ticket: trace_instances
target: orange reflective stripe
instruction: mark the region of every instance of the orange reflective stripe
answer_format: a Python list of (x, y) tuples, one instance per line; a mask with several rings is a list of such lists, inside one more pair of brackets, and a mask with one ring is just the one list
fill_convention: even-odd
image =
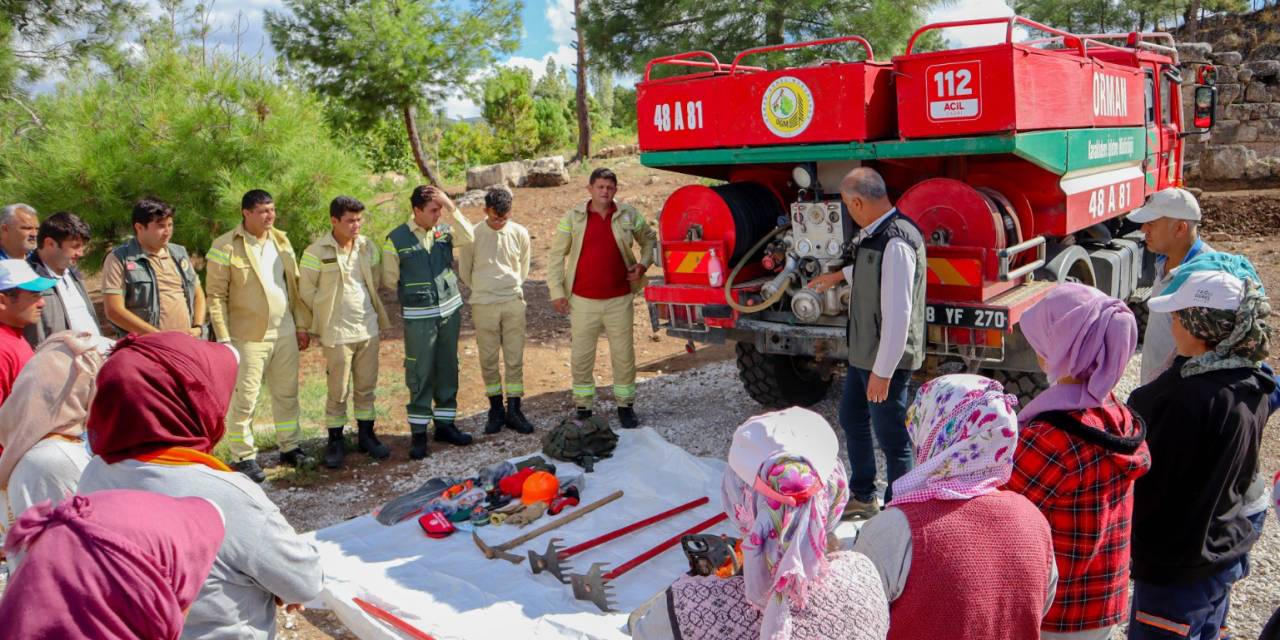
[(1142, 611), (1137, 611), (1135, 617), (1137, 621), (1147, 625), (1186, 637), (1190, 630), (1190, 626), (1185, 624), (1180, 624), (1167, 619), (1152, 615)]
[(170, 447), (134, 456), (132, 458), (144, 462), (172, 466), (183, 466), (195, 464), (200, 464), (215, 470), (227, 472), (232, 471), (225, 463), (212, 456), (190, 448), (182, 447)]
[(978, 260), (964, 259), (927, 258), (928, 273), (927, 283), (934, 284), (968, 286), (980, 286), (982, 281), (981, 264)]
[(691, 273), (696, 272), (708, 253), (704, 251), (668, 251), (666, 254), (666, 264), (672, 266), (673, 272), (680, 273)]

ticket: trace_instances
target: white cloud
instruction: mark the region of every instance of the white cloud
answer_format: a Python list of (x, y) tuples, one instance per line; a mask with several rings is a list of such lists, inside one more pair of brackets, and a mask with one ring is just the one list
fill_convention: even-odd
[(547, 0), (547, 7), (544, 13), (552, 32), (552, 40), (557, 46), (564, 47), (576, 41), (575, 27), (573, 4), (573, 0)]
[(480, 107), (474, 100), (462, 96), (452, 95), (446, 98), (444, 107), (446, 115), (451, 118), (460, 119), (479, 117), (481, 112)]
[(548, 58), (554, 58), (560, 67), (567, 69), (569, 75), (573, 76), (573, 67), (576, 63), (576, 52), (568, 46), (562, 44), (554, 51), (550, 52), (538, 59), (522, 56), (514, 56), (501, 63), (505, 66), (526, 68), (532, 71), (534, 82), (542, 78), (544, 74)]
[[(927, 19), (930, 23), (960, 21), (994, 17), (1007, 17), (1015, 14), (1004, 0), (964, 0), (951, 4), (946, 4), (928, 13)], [(943, 30), (942, 34), (954, 48), (967, 47), (995, 44), (1002, 41), (1006, 32), (1005, 23), (996, 24), (957, 28)]]

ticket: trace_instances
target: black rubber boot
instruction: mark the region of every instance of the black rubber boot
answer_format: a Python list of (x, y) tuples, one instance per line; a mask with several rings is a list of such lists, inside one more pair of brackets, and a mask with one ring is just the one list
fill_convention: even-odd
[(506, 425), (518, 433), (523, 434), (529, 434), (534, 432), (534, 427), (521, 411), (521, 397), (511, 397), (507, 399), (506, 420)]
[(263, 483), (266, 479), (266, 475), (253, 457), (245, 460), (233, 463), (229, 465), (232, 469), (241, 473), (247, 476), (255, 483)]
[(576, 408), (576, 419), (586, 419), (592, 417), (592, 410), (588, 408)]
[(313, 457), (309, 456), (299, 447), (295, 447), (294, 449), (281, 453), (280, 458), (281, 464), (289, 465), (297, 469), (313, 469), (316, 465), (317, 461)]
[(471, 444), (473, 439), (471, 435), (461, 431), (455, 426), (453, 422), (436, 422), (435, 427), (434, 440), (451, 444), (458, 446), (466, 446)]
[(411, 446), (408, 457), (412, 460), (420, 460), (426, 457), (430, 454), (428, 436), (427, 432), (415, 432), (411, 434)]
[(617, 408), (618, 417), (622, 428), (627, 429), (633, 429), (639, 427), (639, 420), (631, 406), (622, 406)]
[(346, 454), (345, 443), (343, 435), (344, 427), (334, 427), (328, 429), (328, 441), (326, 445), (323, 461), (326, 468), (331, 469), (337, 469), (341, 467)]
[(484, 433), (491, 435), (500, 432), (507, 421), (507, 416), (503, 406), (503, 399), (501, 395), (489, 396), (490, 407), (488, 413)]
[(357, 420), (358, 430), (358, 450), (365, 453), (371, 457), (379, 460), (388, 458), (390, 454), (390, 450), (388, 446), (379, 441), (374, 432), (374, 420)]

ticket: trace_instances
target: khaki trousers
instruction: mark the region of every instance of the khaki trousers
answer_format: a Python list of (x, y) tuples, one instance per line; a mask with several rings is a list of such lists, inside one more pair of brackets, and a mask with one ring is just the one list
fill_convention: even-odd
[(486, 396), (500, 396), (504, 394), (504, 380), (499, 371), (499, 352), (505, 367), (505, 395), (509, 397), (523, 397), (523, 356), (526, 328), (526, 302), (517, 298), (505, 302), (490, 304), (472, 304), (472, 313), (481, 370)]
[(226, 439), (233, 460), (237, 462), (254, 457), (257, 452), (252, 428), (255, 411), (264, 378), (269, 386), (274, 424), (279, 450), (288, 451), (298, 446), (299, 389), (297, 344), (293, 331), (289, 331), (276, 341), (258, 342), (231, 341), (231, 345), (240, 353), (240, 361), (233, 396), (226, 420)]
[(601, 300), (570, 296), (571, 350), (571, 365), (574, 403), (579, 408), (591, 408), (594, 400), (595, 388), (594, 369), (597, 344), (601, 332), (605, 334), (609, 342), (615, 401), (618, 406), (632, 406), (635, 395), (635, 363), (633, 329), (634, 320), (633, 293), (622, 296)]
[(379, 336), (374, 336), (364, 341), (322, 348), (326, 362), (327, 384), (327, 394), (325, 423), (327, 428), (340, 428), (346, 424), (349, 400), (354, 400), (355, 416), (356, 421), (375, 420), (375, 394), (379, 371)]

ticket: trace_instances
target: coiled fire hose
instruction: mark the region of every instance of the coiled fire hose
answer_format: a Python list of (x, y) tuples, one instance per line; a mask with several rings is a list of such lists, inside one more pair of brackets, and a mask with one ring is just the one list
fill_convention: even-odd
[(742, 305), (733, 300), (732, 289), (736, 277), (740, 271), (755, 254), (772, 238), (791, 227), (791, 223), (789, 222), (772, 230), (762, 238), (749, 250), (732, 270), (725, 283), (724, 290), (726, 303), (732, 308), (743, 313), (755, 313), (766, 309), (777, 303), (789, 287), (783, 286), (778, 287), (774, 294), (762, 302), (756, 305)]

